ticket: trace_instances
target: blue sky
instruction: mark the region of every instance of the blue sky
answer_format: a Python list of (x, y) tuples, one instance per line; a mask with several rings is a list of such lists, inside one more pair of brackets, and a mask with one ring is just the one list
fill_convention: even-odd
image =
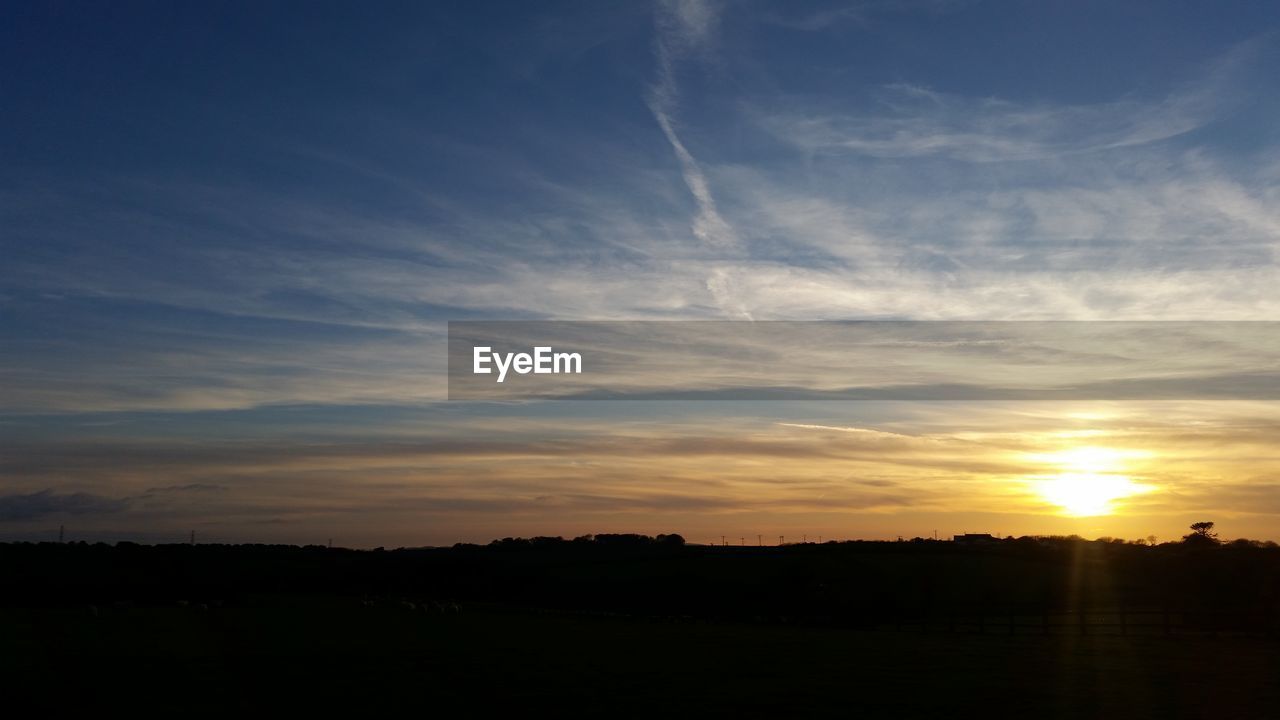
[[(679, 484), (649, 494), (623, 471), (607, 493), (547, 472), (498, 487), (512, 465), (478, 451), (465, 483), (423, 458), (380, 471), (354, 461), (361, 480), (306, 474), (317, 448), (396, 438), (474, 440), (496, 433), (571, 432), (641, 426), (658, 435), (741, 422), (745, 436), (784, 421), (803, 425), (836, 411), (789, 406), (745, 412), (714, 406), (591, 409), (462, 407), (443, 403), (444, 321), (467, 319), (1274, 319), (1280, 309), (1275, 254), (1280, 235), (1279, 12), (1265, 3), (765, 2), (250, 4), (7, 4), (0, 12), (0, 252), (0, 383), (12, 511), (0, 533), (44, 533), (74, 509), (77, 523), (100, 534), (178, 533), (197, 521), (228, 538), (306, 540), (337, 526), (356, 542), (410, 544), (601, 523), (650, 530), (723, 526), (757, 492), (749, 482), (715, 493)], [(437, 531), (390, 523), (379, 491), (363, 486), (380, 477), (402, 495), (438, 503)], [(213, 468), (210, 458), (264, 442), (299, 467)], [(73, 449), (117, 443), (135, 449), (109, 471), (70, 463)], [(221, 486), (192, 500), (140, 500), (151, 487)], [(848, 518), (829, 521), (828, 531), (899, 533)], [(843, 410), (864, 424), (899, 422), (898, 411)], [(544, 512), (519, 503), (572, 495), (580, 504)], [(678, 504), (720, 512), (717, 521), (669, 510)]]

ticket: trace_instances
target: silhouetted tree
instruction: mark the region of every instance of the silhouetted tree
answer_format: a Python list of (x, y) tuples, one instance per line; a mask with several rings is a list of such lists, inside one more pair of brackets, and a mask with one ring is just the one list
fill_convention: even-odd
[(1209, 521), (1192, 523), (1190, 527), (1193, 532), (1183, 537), (1183, 543), (1192, 544), (1210, 545), (1217, 544), (1217, 534), (1213, 529), (1216, 523)]

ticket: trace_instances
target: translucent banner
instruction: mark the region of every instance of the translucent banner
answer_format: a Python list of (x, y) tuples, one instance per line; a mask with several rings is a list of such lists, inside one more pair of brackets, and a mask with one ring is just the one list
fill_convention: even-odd
[(969, 400), (1280, 399), (1280, 322), (1172, 322), (734, 321), (467, 321), (448, 323), (448, 387), (450, 400), (487, 401), (542, 399), (581, 400)]

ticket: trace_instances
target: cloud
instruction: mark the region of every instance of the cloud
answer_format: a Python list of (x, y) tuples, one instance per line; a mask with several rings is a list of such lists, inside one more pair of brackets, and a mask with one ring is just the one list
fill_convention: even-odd
[[(739, 243), (737, 232), (720, 212), (703, 169), (677, 133), (673, 116), (679, 101), (679, 89), (676, 66), (684, 57), (709, 43), (719, 18), (719, 8), (709, 0), (664, 0), (657, 7), (655, 49), (658, 77), (649, 90), (648, 105), (680, 164), (682, 177), (697, 206), (691, 229), (694, 236), (709, 247), (719, 250), (735, 248)], [(734, 288), (730, 270), (723, 267), (713, 267), (704, 284), (719, 307), (736, 315), (750, 319), (751, 315)]]
[(784, 4), (769, 7), (770, 12), (763, 17), (764, 22), (794, 30), (806, 32), (821, 32), (836, 29), (844, 29), (848, 24), (868, 29), (880, 18), (897, 14), (915, 14), (937, 16), (963, 11), (967, 6), (975, 5), (981, 0), (861, 0), (856, 3), (836, 3), (832, 6), (810, 10), (808, 4), (791, 6)]
[(127, 507), (127, 501), (82, 492), (72, 493), (58, 493), (51, 489), (28, 494), (15, 494), (0, 496), (0, 522), (14, 522), (38, 519), (48, 516), (61, 514), (78, 515), (96, 515), (120, 512)]
[(872, 95), (871, 104), (878, 111), (757, 114), (759, 122), (777, 137), (809, 152), (854, 154), (880, 158), (921, 158), (933, 156), (978, 163), (1035, 160), (1136, 146), (1164, 140), (1188, 133), (1230, 113), (1247, 98), (1238, 79), (1258, 53), (1256, 43), (1244, 43), (1213, 64), (1204, 76), (1156, 99), (1125, 97), (1107, 102), (1071, 105), (950, 94), (908, 83), (888, 84)]
[[(443, 399), (443, 320), (472, 318), (657, 319), (1270, 319), (1280, 315), (1280, 163), (1270, 139), (1243, 133), (1197, 133), (1173, 144), (1145, 140), (1229, 114), (1257, 59), (1242, 49), (1161, 93), (1144, 88), (1094, 105), (1004, 100), (936, 92), (914, 77), (872, 93), (877, 103), (832, 103), (825, 98), (862, 98), (861, 89), (811, 79), (821, 93), (796, 95), (759, 65), (732, 83), (716, 84), (748, 63), (729, 34), (722, 5), (666, 3), (658, 7), (653, 44), (635, 43), (638, 62), (654, 65), (645, 76), (630, 75), (618, 93), (646, 96), (623, 121), (610, 114), (605, 137), (543, 135), (538, 141), (563, 150), (562, 165), (535, 162), (518, 141), (486, 143), (428, 128), (429, 145), (411, 133), (393, 138), (405, 157), (390, 159), (361, 146), (333, 143), (325, 149), (351, 163), (297, 156), (290, 138), (271, 137), (290, 150), (276, 159), (341, 190), (339, 202), (307, 185), (233, 183), (141, 173), (40, 178), (0, 190), (7, 245), (19, 246), (0, 270), (0, 310), (8, 317), (0, 392), (11, 412), (234, 409), (295, 404), (421, 404)], [(441, 183), (431, 169), (446, 158), (481, 169), (483, 191), (467, 192), (477, 178)], [(728, 67), (722, 77), (692, 77), (715, 57)], [(864, 144), (859, 151), (820, 149), (843, 138)], [(413, 125), (424, 117), (387, 117), (375, 121)], [(756, 134), (744, 116), (778, 132)], [(837, 23), (842, 31), (873, 32), (877, 29)], [(1030, 153), (1036, 160), (985, 162)]]
[(915, 436), (883, 431), (875, 429), (849, 426), (834, 426), (814, 424), (780, 422), (778, 426), (785, 427), (845, 433), (850, 433), (880, 438), (899, 440), (903, 439), (916, 440)]
[[(197, 278), (180, 284), (162, 274), (126, 275), (106, 262), (61, 267), (57, 278), (31, 271), (21, 277), (75, 293), (59, 301), (13, 291), (5, 302), (10, 315), (33, 323), (30, 335), (11, 327), (4, 350), (10, 369), (2, 381), (8, 410), (83, 410), (240, 408), (283, 403), (418, 403), (444, 398), (441, 317), (702, 318), (747, 314), (756, 319), (886, 318), (959, 319), (1270, 319), (1280, 315), (1280, 273), (1273, 261), (1280, 237), (1280, 190), (1203, 158), (1183, 157), (1135, 177), (1093, 160), (1073, 170), (1067, 179), (1026, 183), (1010, 177), (1007, 189), (958, 188), (925, 197), (889, 175), (884, 192), (825, 182), (840, 192), (801, 191), (783, 175), (756, 169), (719, 173), (731, 212), (748, 228), (740, 256), (668, 243), (659, 224), (644, 226), (628, 210), (567, 219), (561, 225), (629, 247), (632, 255), (600, 261), (550, 249), (476, 250), (479, 267), (414, 256), (407, 249), (363, 250), (352, 258), (263, 247), (252, 252), (221, 251), (233, 289)], [(517, 227), (500, 218), (469, 218), (467, 237), (513, 237)], [(349, 224), (370, 241), (398, 242), (406, 235), (330, 212), (334, 225)], [(172, 256), (175, 266), (206, 262), (194, 247)], [(288, 228), (286, 217), (263, 222), (267, 228)], [(56, 338), (34, 330), (57, 326)], [(305, 291), (314, 302), (294, 302)], [(93, 364), (80, 360), (92, 347)], [(549, 223), (537, 236), (556, 233)]]
[(681, 165), (683, 178), (698, 206), (698, 211), (693, 224), (692, 231), (699, 240), (714, 246), (725, 247), (732, 246), (737, 243), (736, 233), (730, 225), (721, 215), (717, 209), (704, 173), (696, 161), (683, 144), (673, 128), (671, 119), (665, 111), (655, 106), (654, 115), (673, 149)]
[(711, 41), (720, 20), (721, 4), (718, 0), (658, 0), (656, 22), (661, 37), (660, 41), (674, 52), (687, 52)]
[(216, 484), (204, 483), (190, 483), (190, 484), (148, 488), (144, 493), (148, 494), (171, 493), (193, 493), (223, 492), (229, 489), (225, 486)]
[[(1056, 471), (1037, 458), (1086, 444), (1133, 451), (1134, 465), (1123, 470), (1139, 483), (1160, 489), (1129, 504), (1132, 512), (1170, 519), (1178, 527), (1189, 510), (1264, 516), (1270, 506), (1251, 500), (1248, 486), (1273, 483), (1277, 470), (1272, 452), (1280, 427), (1274, 403), (1020, 403), (863, 405), (784, 403), (776, 405), (691, 406), (676, 419), (657, 411), (660, 422), (625, 417), (594, 404), (552, 421), (534, 407), (513, 418), (497, 407), (469, 420), (466, 412), (393, 429), (350, 427), (345, 434), (263, 436), (236, 442), (206, 437), (195, 443), (166, 438), (98, 441), (54, 437), (11, 445), (0, 471), (13, 481), (40, 488), (73, 476), (80, 485), (111, 488), (127, 500), (102, 499), (109, 511), (126, 502), (130, 525), (169, 529), (176, 537), (197, 526), (208, 537), (262, 537), (261, 522), (272, 521), (271, 536), (294, 542), (363, 532), (371, 544), (384, 544), (386, 532), (421, 538), (423, 518), (431, 518), (431, 537), (484, 539), (534, 527), (559, 533), (599, 531), (625, 517), (689, 527), (750, 528), (753, 517), (771, 517), (763, 527), (822, 516), (843, 526), (876, 514), (989, 512), (1008, 517), (1026, 515), (1028, 532), (1053, 520), (1030, 480)], [(112, 517), (93, 518), (86, 506), (82, 527), (108, 529)], [(72, 495), (56, 489), (24, 497)], [(876, 521), (874, 527), (891, 527), (902, 520)], [(157, 476), (173, 483), (157, 487)]]

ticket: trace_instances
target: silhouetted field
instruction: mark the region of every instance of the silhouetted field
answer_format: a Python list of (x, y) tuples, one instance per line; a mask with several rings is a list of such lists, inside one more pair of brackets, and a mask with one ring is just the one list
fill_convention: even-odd
[[(34, 702), (37, 708), (118, 708), (200, 714), (278, 707), (462, 714), (496, 709), (527, 714), (537, 707), (561, 714), (796, 717), (817, 715), (1045, 717), (1268, 717), (1280, 703), (1280, 641), (1276, 640), (1275, 606), (1280, 550), (1254, 546), (1140, 546), (1070, 541), (1012, 541), (968, 547), (950, 543), (855, 543), (764, 548), (695, 547), (677, 540), (607, 537), (578, 542), (510, 541), (483, 547), (373, 551), (267, 546), (0, 545), (4, 592), (0, 601), (0, 669), (9, 703)], [(1082, 608), (1099, 619), (1082, 629), (1075, 621)], [(1132, 612), (1126, 627), (1114, 619)]]

